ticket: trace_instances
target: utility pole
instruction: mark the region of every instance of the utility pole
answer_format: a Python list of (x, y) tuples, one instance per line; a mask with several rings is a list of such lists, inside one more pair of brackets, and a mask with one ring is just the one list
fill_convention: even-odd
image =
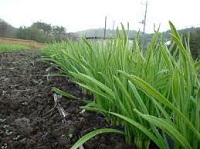
[(145, 34), (146, 24), (147, 10), (148, 6), (148, 2), (146, 1), (145, 5), (145, 9), (144, 20), (143, 18), (142, 22), (139, 23), (143, 24), (143, 38), (142, 45), (144, 51), (145, 38)]
[(115, 36), (115, 21), (113, 21), (112, 34), (112, 38), (116, 37)]
[(129, 39), (129, 22), (127, 22), (127, 35)]
[(148, 2), (146, 0), (145, 7), (145, 13), (143, 21), (142, 19), (143, 29), (143, 34), (145, 34), (146, 23), (146, 19), (147, 13)]
[(105, 18), (105, 24), (104, 31), (104, 35), (103, 39), (107, 38), (106, 37), (106, 31), (107, 19), (107, 15)]
[(115, 28), (115, 21), (113, 21), (113, 25), (112, 29), (114, 32)]

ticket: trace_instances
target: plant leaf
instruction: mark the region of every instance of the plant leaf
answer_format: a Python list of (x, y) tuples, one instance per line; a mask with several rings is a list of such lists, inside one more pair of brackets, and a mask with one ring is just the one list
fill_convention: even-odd
[(80, 147), (82, 145), (87, 141), (97, 135), (103, 133), (116, 133), (123, 134), (124, 136), (124, 132), (114, 129), (106, 128), (102, 129), (95, 130), (85, 135), (78, 140), (71, 148), (72, 149), (76, 149)]
[(183, 147), (188, 149), (192, 149), (192, 148), (185, 138), (186, 137), (182, 136), (180, 132), (176, 129), (175, 125), (171, 125), (174, 124), (164, 119), (155, 117), (155, 116), (143, 114), (136, 109), (135, 108), (136, 113), (140, 115), (143, 118), (152, 124), (160, 128), (164, 131), (168, 133), (170, 137), (171, 137), (178, 141)]
[(57, 88), (53, 87), (52, 90), (53, 91), (65, 97), (73, 99), (78, 99), (78, 98), (63, 91)]

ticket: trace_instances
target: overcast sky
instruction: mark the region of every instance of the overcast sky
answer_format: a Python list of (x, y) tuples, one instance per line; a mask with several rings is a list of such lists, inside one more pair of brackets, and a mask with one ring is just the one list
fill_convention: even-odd
[[(138, 30), (142, 30), (142, 25), (140, 22), (144, 19), (145, 6), (146, 0), (0, 0), (0, 17), (15, 27), (26, 26), (30, 26), (33, 22), (40, 21), (54, 25), (62, 26), (66, 28), (67, 32), (71, 32), (83, 30), (93, 28), (103, 28), (105, 16), (107, 16), (107, 27), (112, 29), (114, 24), (115, 29), (121, 21), (125, 26), (129, 22), (130, 29)], [(168, 21), (171, 20), (175, 25), (178, 29), (195, 26), (200, 26), (200, 0), (148, 0), (146, 31), (147, 33), (153, 32), (154, 23), (157, 28), (161, 24), (160, 31), (164, 31), (169, 29)]]

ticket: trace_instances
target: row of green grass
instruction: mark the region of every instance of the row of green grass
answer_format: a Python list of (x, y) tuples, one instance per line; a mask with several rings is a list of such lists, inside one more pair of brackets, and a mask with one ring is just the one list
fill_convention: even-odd
[(0, 52), (14, 52), (23, 50), (28, 49), (30, 49), (30, 47), (20, 44), (16, 44), (3, 42), (0, 42)]
[[(126, 33), (120, 34), (118, 33), (115, 39), (111, 39), (107, 41), (102, 41), (102, 43), (90, 42), (84, 39), (77, 42), (68, 42), (49, 45), (42, 50), (46, 57), (44, 60), (53, 62), (54, 66), (61, 69), (62, 72), (82, 87), (83, 91), (92, 94), (95, 100), (88, 101), (86, 106), (82, 107), (87, 110), (91, 110), (99, 112), (103, 114), (110, 125), (124, 127), (123, 131), (112, 129), (104, 129), (96, 130), (88, 134), (79, 140), (71, 149), (77, 148), (86, 141), (91, 138), (100, 133), (114, 132), (124, 134), (127, 143), (131, 143), (136, 145), (138, 149), (148, 149), (151, 140), (160, 148), (164, 149), (173, 148), (178, 149), (182, 148), (193, 149), (197, 149), (200, 144), (200, 82), (198, 74), (200, 62), (193, 60), (190, 51), (188, 41), (182, 39), (172, 23), (170, 22), (172, 45), (168, 48), (163, 41), (158, 40), (160, 35), (157, 31), (146, 49), (142, 49), (137, 36), (132, 46), (128, 41)], [(171, 144), (168, 142), (172, 139)]]

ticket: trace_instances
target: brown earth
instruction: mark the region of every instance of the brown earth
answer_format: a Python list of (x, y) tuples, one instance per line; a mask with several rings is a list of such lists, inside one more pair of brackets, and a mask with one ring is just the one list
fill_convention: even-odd
[[(84, 105), (84, 103), (81, 99), (88, 99), (89, 97), (83, 94), (75, 84), (65, 77), (47, 77), (47, 74), (58, 73), (58, 71), (49, 67), (51, 65), (40, 61), (41, 54), (35, 50), (32, 51), (23, 51), (15, 53), (0, 53), (0, 145), (1, 149), (63, 149), (61, 148), (69, 149), (78, 139), (78, 138), (91, 131), (98, 128), (102, 128), (109, 127), (104, 118), (98, 114), (90, 112), (79, 113), (81, 112), (80, 106)], [(128, 146), (125, 142), (123, 136), (112, 134), (103, 134), (95, 137), (83, 145), (84, 149), (134, 149), (134, 146)], [(64, 122), (56, 107), (53, 111), (54, 101), (52, 90), (51, 92), (52, 87), (56, 87), (80, 98), (79, 100), (74, 100), (62, 97), (60, 102), (67, 114)]]

